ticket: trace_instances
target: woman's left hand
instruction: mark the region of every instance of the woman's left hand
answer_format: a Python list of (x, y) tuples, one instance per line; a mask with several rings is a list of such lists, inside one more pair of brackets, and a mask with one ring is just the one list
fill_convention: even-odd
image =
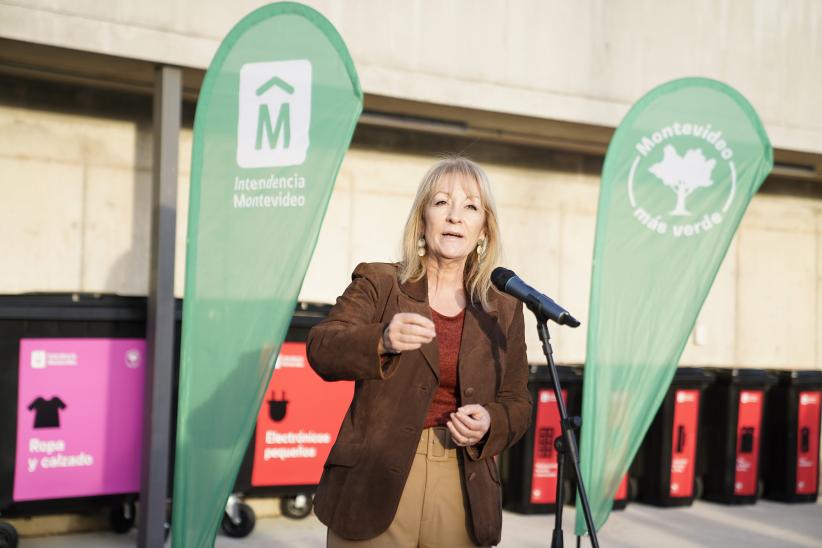
[(480, 442), (488, 431), (490, 427), (490, 415), (486, 409), (482, 406), (477, 404), (469, 404), (459, 408), (456, 413), (451, 413), (447, 425), (454, 441), (460, 446), (471, 446)]

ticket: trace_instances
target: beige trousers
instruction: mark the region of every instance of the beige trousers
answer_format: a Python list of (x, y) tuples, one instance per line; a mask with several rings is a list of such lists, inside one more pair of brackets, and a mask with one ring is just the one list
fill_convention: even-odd
[(449, 432), (445, 427), (426, 428), (421, 436), (411, 470), (403, 491), (397, 512), (389, 528), (378, 536), (368, 540), (354, 541), (341, 538), (329, 529), (327, 539), (327, 548), (455, 548), (476, 546), (468, 534), (456, 446), (451, 439)]

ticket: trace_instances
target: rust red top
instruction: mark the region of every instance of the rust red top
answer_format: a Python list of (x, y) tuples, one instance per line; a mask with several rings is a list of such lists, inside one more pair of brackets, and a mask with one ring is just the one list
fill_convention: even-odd
[(457, 365), (461, 342), (465, 310), (452, 317), (442, 315), (431, 308), (432, 318), (435, 325), (438, 346), (440, 379), (439, 386), (435, 394), (425, 420), (424, 427), (443, 426), (448, 422), (450, 413), (456, 411), (458, 403)]

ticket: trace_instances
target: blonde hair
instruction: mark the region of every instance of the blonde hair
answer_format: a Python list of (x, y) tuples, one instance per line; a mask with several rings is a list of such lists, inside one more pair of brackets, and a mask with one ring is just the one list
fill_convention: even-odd
[(464, 273), (464, 286), (472, 302), (481, 304), (486, 311), (489, 306), (489, 294), (491, 290), (491, 272), (497, 265), (501, 252), (501, 246), (497, 212), (488, 177), (479, 165), (465, 157), (456, 155), (445, 157), (430, 168), (421, 181), (404, 229), (402, 244), (402, 257), (399, 274), (401, 283), (420, 280), (426, 273), (426, 261), (417, 254), (417, 242), (424, 234), (424, 220), (425, 210), (437, 189), (437, 185), (443, 177), (451, 175), (460, 175), (476, 182), (480, 193), (480, 201), (485, 213), (485, 250), (480, 259), (476, 252), (470, 253), (466, 261)]

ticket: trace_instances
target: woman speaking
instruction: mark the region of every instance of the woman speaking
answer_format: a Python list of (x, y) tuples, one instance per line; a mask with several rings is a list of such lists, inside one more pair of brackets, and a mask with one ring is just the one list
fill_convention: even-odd
[(307, 347), (309, 363), (324, 380), (356, 380), (353, 398), (325, 466), (315, 499), (315, 513), (328, 528), (328, 547), (449, 547), (497, 545), (501, 532), (501, 490), (494, 456), (515, 443), (528, 428), (531, 412), (521, 303), (491, 287), (490, 275), (501, 252), (496, 210), (486, 174), (477, 164), (460, 156), (440, 161), (427, 172), (419, 187), (403, 233), (403, 256), (400, 264), (364, 263), (356, 267), (350, 284), (326, 318), (310, 331)]

